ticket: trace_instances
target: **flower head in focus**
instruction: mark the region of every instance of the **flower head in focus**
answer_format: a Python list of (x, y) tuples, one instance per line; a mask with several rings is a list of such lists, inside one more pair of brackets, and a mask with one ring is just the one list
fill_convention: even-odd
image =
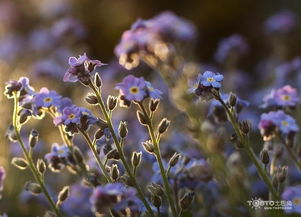
[(117, 84), (116, 87), (120, 92), (120, 98), (122, 102), (126, 105), (130, 105), (131, 102), (142, 102), (145, 98), (149, 97), (153, 99), (157, 99), (161, 98), (162, 91), (153, 88), (150, 82), (146, 81), (141, 77), (139, 78), (132, 75), (129, 75), (124, 78), (122, 82)]
[(97, 60), (92, 60), (87, 57), (86, 53), (83, 53), (85, 54), (79, 56), (78, 58), (74, 57), (70, 57), (69, 60), (69, 68), (66, 72), (63, 80), (66, 82), (73, 82), (80, 81), (84, 83), (85, 84), (89, 81), (91, 74), (95, 69), (97, 67), (99, 67), (105, 65), (101, 61)]

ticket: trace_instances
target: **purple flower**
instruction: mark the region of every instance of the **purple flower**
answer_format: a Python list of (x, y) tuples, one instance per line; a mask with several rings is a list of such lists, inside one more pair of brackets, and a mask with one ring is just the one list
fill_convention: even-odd
[(62, 97), (54, 91), (50, 91), (46, 88), (45, 87), (41, 89), (40, 92), (35, 95), (33, 99), (33, 102), (38, 108), (42, 107), (49, 108), (53, 106), (54, 107), (56, 107), (60, 105), (60, 101)]
[(25, 77), (20, 77), (18, 81), (14, 80), (11, 80), (7, 82), (6, 83), (4, 94), (9, 98), (12, 98), (13, 96), (14, 91), (15, 93), (20, 92), (20, 96), (24, 97), (23, 98), (27, 95), (33, 96), (32, 95), (35, 93), (33, 88), (29, 85), (29, 79)]
[[(6, 176), (6, 173), (3, 167), (0, 167), (0, 194), (3, 190), (4, 186), (4, 180)], [(0, 200), (1, 198), (1, 193), (0, 195)]]
[(246, 54), (249, 48), (247, 43), (243, 37), (237, 34), (234, 34), (229, 37), (224, 39), (220, 42), (217, 50), (215, 54), (215, 57), (216, 61), (221, 62), (223, 62), (227, 60), (231, 55), (235, 54), (239, 56), (242, 55)]
[(297, 124), (295, 119), (289, 115), (286, 114), (281, 110), (277, 112), (277, 119), (275, 120), (276, 124), (278, 127), (281, 133), (285, 134), (286, 135), (290, 133), (291, 132), (295, 132), (299, 131), (299, 128)]
[(120, 43), (115, 47), (115, 53), (119, 59), (119, 63), (129, 70), (139, 65), (140, 59), (140, 55), (151, 55), (164, 61), (170, 54), (172, 50), (168, 48), (175, 42), (180, 43), (190, 42), (189, 43), (194, 42), (196, 37), (196, 29), (194, 25), (185, 20), (178, 17), (171, 12), (164, 12), (151, 19), (147, 20), (138, 19), (132, 26), (130, 30), (125, 31), (122, 36)]
[(292, 206), (288, 206), (285, 210), (286, 213), (301, 213), (301, 188), (300, 186), (296, 186), (294, 187), (287, 187), (282, 194), (282, 199), (286, 200), (287, 201), (287, 205), (291, 205)]
[(69, 60), (69, 68), (65, 74), (63, 80), (66, 82), (75, 82), (79, 80), (83, 82), (87, 82), (88, 81), (90, 77), (90, 73), (95, 70), (96, 67), (99, 67), (104, 65), (106, 65), (100, 62), (102, 61), (96, 60), (90, 60), (87, 56), (85, 52), (84, 54), (79, 56), (78, 58), (74, 57), (70, 57)]
[[(92, 189), (87, 187), (80, 184), (75, 184), (71, 186), (70, 194), (66, 201), (62, 204), (62, 208), (65, 213), (69, 216), (79, 216), (92, 217), (94, 216), (91, 210), (91, 205), (89, 202), (89, 198), (92, 192)], [(81, 208), (79, 210), (78, 206), (79, 207)]]
[(85, 108), (79, 107), (72, 105), (73, 106), (65, 107), (62, 112), (61, 116), (56, 117), (53, 121), (56, 126), (62, 124), (66, 126), (65, 131), (71, 133), (71, 134), (76, 133), (78, 132), (78, 128), (79, 129), (86, 131), (89, 127), (97, 122), (97, 119), (92, 115), (91, 111)]
[(83, 38), (85, 35), (85, 30), (82, 24), (77, 20), (72, 17), (66, 17), (56, 22), (51, 29), (51, 34), (55, 37), (59, 39), (70, 33), (74, 36), (78, 37), (79, 38)]
[(147, 89), (147, 90), (149, 97), (151, 97), (153, 99), (161, 99), (162, 91), (159, 90), (154, 88), (150, 82), (146, 81), (145, 81)]
[(292, 31), (295, 27), (297, 23), (296, 19), (296, 15), (290, 11), (286, 10), (283, 10), (272, 16), (265, 22), (265, 27), (267, 32), (270, 33), (288, 33)]
[(280, 108), (287, 107), (295, 107), (297, 104), (299, 100), (297, 94), (297, 90), (289, 85), (287, 85), (283, 87), (276, 90), (272, 90), (271, 93), (264, 97), (264, 103), (262, 106), (263, 108), (274, 107), (282, 107)]
[(261, 132), (261, 133), (264, 137), (264, 140), (268, 140), (271, 139), (276, 132), (275, 130), (278, 129), (281, 134), (288, 135), (289, 133), (293, 133), (298, 132), (299, 128), (294, 118), (289, 115), (285, 114), (282, 110), (277, 110), (279, 111), (270, 111), (272, 112), (262, 114), (261, 117), (259, 124), (259, 128)]
[(126, 100), (131, 101), (136, 101), (140, 102), (141, 101), (145, 98), (147, 97), (147, 86), (145, 81), (142, 77), (138, 78), (132, 75), (129, 75), (125, 77), (121, 83), (119, 83), (116, 85), (116, 89), (119, 89), (120, 93), (120, 95), (125, 97)]
[(219, 88), (221, 87), (221, 83), (219, 82), (223, 81), (224, 76), (218, 73), (215, 73), (211, 71), (205, 71), (200, 77), (200, 84), (201, 84), (206, 87), (210, 87), (210, 86), (215, 88)]
[(136, 193), (135, 189), (131, 187), (127, 187), (124, 185), (120, 183), (110, 183), (103, 186), (99, 186), (94, 190), (92, 195), (90, 199), (91, 205), (92, 203), (92, 208), (95, 213), (105, 213), (108, 209), (109, 208), (118, 209), (122, 208), (121, 203), (123, 205), (125, 200), (135, 197)]
[(51, 148), (51, 152), (45, 155), (45, 158), (48, 164), (52, 171), (57, 172), (64, 168), (65, 165), (67, 165), (69, 158), (70, 154), (70, 150), (69, 149), (66, 145), (60, 146), (56, 143), (54, 143)]

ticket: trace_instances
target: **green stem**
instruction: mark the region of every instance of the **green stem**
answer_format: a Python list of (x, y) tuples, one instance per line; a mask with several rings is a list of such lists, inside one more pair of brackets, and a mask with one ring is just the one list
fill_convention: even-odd
[(39, 184), (46, 198), (49, 202), (53, 210), (56, 214), (58, 217), (62, 217), (63, 216), (60, 211), (59, 211), (57, 206), (56, 206), (49, 193), (42, 178), (37, 170), (33, 161), (30, 155), (30, 154), (26, 148), (24, 143), (20, 135), (20, 129), (18, 126), (18, 102), (18, 98), (15, 94), (14, 99), (14, 105), (13, 120), (13, 124), (15, 131), (17, 139), (23, 151), (24, 156), (26, 160), (29, 164), (29, 166), (33, 175), (35, 179)]
[(144, 107), (142, 103), (140, 103), (138, 104), (140, 108), (147, 120), (147, 126), (149, 134), (154, 145), (156, 158), (159, 165), (160, 171), (163, 181), (164, 186), (169, 204), (171, 208), (172, 214), (174, 216), (176, 216), (176, 212), (174, 200), (173, 201), (172, 193), (168, 179), (166, 172), (164, 168), (161, 155), (158, 141), (156, 138), (153, 127), (150, 117)]
[(113, 140), (115, 144), (121, 160), (125, 169), (126, 170), (128, 175), (137, 191), (139, 197), (141, 201), (142, 201), (148, 212), (152, 217), (155, 217), (154, 213), (147, 201), (145, 196), (138, 184), (132, 171), (125, 158), (121, 143), (119, 141), (114, 129), (113, 125), (112, 120), (107, 110), (103, 100), (100, 93), (95, 86), (94, 86), (92, 82), (90, 82), (90, 88), (92, 89), (96, 96), (98, 100), (98, 104), (103, 115), (105, 119), (109, 129), (112, 135)]
[(297, 169), (301, 170), (301, 161), (298, 161), (298, 160), (295, 154), (290, 147), (288, 147), (285, 143), (284, 145), (286, 148), (289, 154), (295, 163), (295, 165), (299, 168)]
[(84, 131), (80, 129), (79, 130), (84, 137), (90, 149), (91, 150), (98, 165), (101, 169), (105, 177), (108, 182), (113, 182), (104, 165), (101, 161), (96, 149), (95, 148), (95, 147), (88, 134)]
[(265, 171), (257, 157), (249, 143), (249, 139), (246, 136), (242, 135), (242, 134), (239, 128), (237, 120), (233, 115), (226, 104), (225, 103), (221, 98), (219, 94), (216, 96), (215, 94), (216, 99), (221, 103), (224, 108), (233, 127), (235, 132), (238, 136), (240, 140), (243, 144), (247, 153), (251, 160), (255, 165), (260, 176), (267, 186), (269, 190), (275, 199), (280, 200), (279, 194), (278, 193), (274, 187), (266, 171)]

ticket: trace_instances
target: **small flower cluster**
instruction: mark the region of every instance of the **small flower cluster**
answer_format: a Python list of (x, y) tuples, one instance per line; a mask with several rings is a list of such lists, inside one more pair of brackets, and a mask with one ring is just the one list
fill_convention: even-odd
[(171, 52), (169, 47), (171, 43), (179, 42), (181, 43), (186, 42), (190, 42), (195, 39), (196, 35), (196, 30), (194, 26), (189, 22), (178, 17), (174, 14), (170, 12), (164, 12), (151, 19), (147, 20), (142, 20), (140, 19), (133, 24), (130, 30), (123, 33), (122, 37), (120, 42), (115, 49), (115, 52), (119, 59), (119, 63), (127, 69), (131, 69), (137, 67), (140, 61), (140, 58), (147, 55), (154, 56), (159, 59), (163, 60), (167, 59)]

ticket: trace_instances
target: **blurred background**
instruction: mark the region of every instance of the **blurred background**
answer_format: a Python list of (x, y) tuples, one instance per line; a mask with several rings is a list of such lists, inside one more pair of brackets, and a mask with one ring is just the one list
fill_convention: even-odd
[[(114, 67), (103, 67), (106, 77), (119, 81), (129, 72), (125, 69), (119, 66), (114, 53), (115, 46), (119, 43), (122, 33), (130, 28), (131, 24), (139, 18), (148, 19), (163, 11), (170, 10), (179, 16), (188, 20), (195, 25), (198, 31), (197, 44), (193, 47), (194, 61), (209, 64), (214, 64), (214, 56), (220, 40), (233, 34), (237, 33), (243, 36), (249, 44), (249, 52), (240, 62), (240, 69), (249, 74), (252, 81), (258, 73), (268, 73), (263, 70), (258, 70), (258, 62), (272, 55), (273, 47), (264, 30), (264, 23), (267, 18), (282, 10), (290, 10), (296, 15), (296, 19), (300, 21), (301, 11), (301, 0), (295, 0), (200, 0), (173, 1), (137, 0), (29, 0), (25, 1), (11, 0), (0, 0), (0, 115), (0, 165), (4, 166), (8, 174), (9, 180), (5, 184), (5, 191), (0, 202), (0, 214), (7, 211), (10, 216), (32, 216), (39, 208), (31, 197), (22, 193), (21, 183), (28, 179), (27, 173), (15, 169), (10, 166), (10, 158), (21, 151), (8, 141), (5, 136), (7, 127), (11, 120), (11, 102), (3, 96), (5, 82), (11, 79), (17, 79), (21, 76), (29, 77), (36, 90), (43, 86), (53, 89), (63, 95), (72, 97), (77, 104), (81, 104), (81, 98), (85, 93), (81, 87), (70, 84), (63, 83), (62, 78), (68, 66), (68, 56), (76, 56), (85, 52), (93, 59), (98, 59)], [(295, 28), (286, 42), (286, 52), (278, 54), (278, 62), (289, 60), (296, 56), (301, 55), (301, 46), (297, 46), (301, 39), (301, 28)], [(43, 138), (46, 144), (50, 144), (55, 141), (58, 136), (57, 132), (46, 126), (48, 133), (48, 137)], [(147, 75), (149, 70), (147, 67), (135, 69)], [(43, 129), (44, 122), (38, 124), (38, 128)], [(33, 206), (26, 206), (29, 202)], [(51, 120), (46, 119), (51, 125)], [(37, 125), (33, 120), (32, 125)], [(256, 81), (252, 85), (257, 86)]]

